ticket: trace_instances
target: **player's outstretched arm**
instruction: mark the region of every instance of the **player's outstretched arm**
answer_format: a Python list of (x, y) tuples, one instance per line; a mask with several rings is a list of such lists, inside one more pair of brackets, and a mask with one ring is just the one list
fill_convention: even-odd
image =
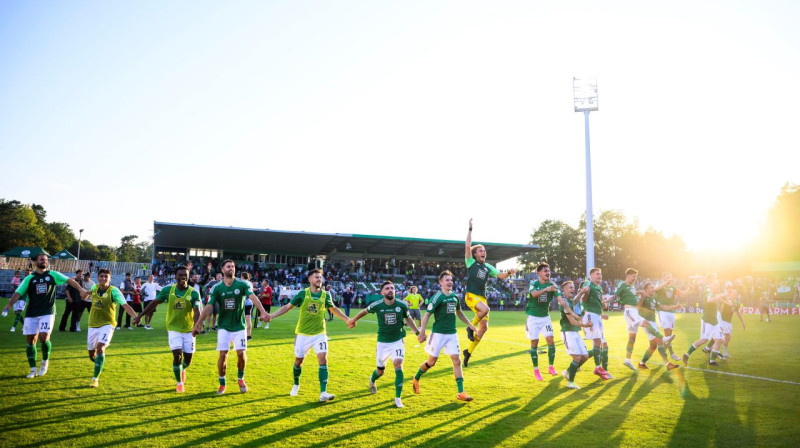
[(18, 301), (21, 296), (17, 293), (15, 292), (7, 304), (3, 309), (3, 312), (7, 312), (12, 307), (14, 303)]
[(152, 300), (144, 309), (143, 311), (134, 318), (132, 322), (134, 326), (138, 325), (140, 321), (142, 316), (148, 314), (148, 313), (156, 308), (158, 304), (158, 300)]
[(270, 313), (270, 320), (271, 320), (282, 315), (287, 313), (289, 311), (295, 307), (291, 303), (287, 303), (287, 304), (283, 306), (274, 313)]
[(196, 336), (198, 334), (202, 332), (202, 325), (206, 318), (212, 313), (213, 309), (213, 304), (207, 304), (202, 310), (199, 315), (199, 317), (195, 319), (195, 323), (194, 328), (192, 333)]
[(421, 322), (419, 329), (418, 340), (421, 344), (423, 341), (424, 343), (427, 338), (425, 331), (428, 321), (430, 317), (431, 313), (427, 312), (426, 312), (424, 316), (422, 317)]
[(472, 230), (472, 223), (473, 219), (471, 217), (469, 221), (469, 226), (468, 233), (465, 240), (465, 260), (469, 260), (472, 256), (471, 253), (471, 248), (472, 238), (471, 234)]
[(86, 297), (89, 293), (90, 292), (86, 290), (78, 283), (72, 278), (69, 278), (66, 283), (71, 286), (78, 291), (80, 296), (82, 297)]
[(405, 320), (406, 325), (410, 327), (415, 333), (418, 336), (420, 332), (416, 325), (411, 317), (406, 317)]
[(269, 322), (270, 318), (269, 315), (263, 307), (259, 299), (255, 294), (251, 293), (249, 297), (250, 299), (257, 308), (259, 310), (260, 314), (259, 320), (263, 322)]
[(131, 306), (126, 303), (127, 304), (122, 305), (123, 308), (129, 316), (131, 316), (132, 319), (136, 319), (138, 317), (136, 313)]
[(366, 308), (362, 310), (361, 310), (358, 314), (348, 321), (348, 328), (353, 328), (356, 326), (356, 322), (368, 314), (368, 312)]
[(333, 306), (328, 308), (332, 313), (347, 323), (350, 319), (337, 307)]
[(499, 279), (505, 279), (516, 273), (516, 271), (515, 269), (511, 269), (506, 272), (500, 273), (495, 276)]

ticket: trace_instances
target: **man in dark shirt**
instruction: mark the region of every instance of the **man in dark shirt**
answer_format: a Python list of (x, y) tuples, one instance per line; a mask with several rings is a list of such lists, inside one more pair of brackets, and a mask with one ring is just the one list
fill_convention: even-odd
[(347, 287), (345, 292), (342, 295), (342, 300), (345, 311), (345, 316), (346, 314), (349, 318), (350, 309), (354, 296), (353, 292), (352, 292), (350, 287)]
[[(66, 291), (66, 303), (65, 310), (62, 316), (59, 327), (59, 331), (66, 331), (66, 327), (68, 320), (70, 323), (69, 332), (77, 332), (77, 323), (80, 316), (80, 312), (83, 308), (83, 303), (78, 290), (67, 284)], [(82, 285), (82, 270), (78, 269), (75, 273), (74, 279), (78, 284)], [(70, 317), (72, 318), (70, 322)]]

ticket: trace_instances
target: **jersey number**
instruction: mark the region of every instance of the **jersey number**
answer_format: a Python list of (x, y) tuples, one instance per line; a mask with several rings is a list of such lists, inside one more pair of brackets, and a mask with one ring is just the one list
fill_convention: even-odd
[(41, 322), (40, 325), (40, 330), (48, 330), (49, 328), (49, 322)]
[(327, 349), (327, 344), (326, 342), (323, 342), (319, 343), (319, 350), (322, 351), (326, 351)]
[(553, 330), (552, 331), (552, 326), (550, 325), (546, 325), (545, 328), (547, 332), (552, 332)]
[(395, 356), (398, 357), (403, 357), (403, 350), (401, 349), (395, 349), (396, 353)]

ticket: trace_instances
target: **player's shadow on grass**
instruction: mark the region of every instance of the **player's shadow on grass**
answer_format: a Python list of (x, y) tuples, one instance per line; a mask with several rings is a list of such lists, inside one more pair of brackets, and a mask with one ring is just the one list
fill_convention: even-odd
[[(442, 354), (439, 358), (435, 366), (424, 375), (420, 381), (422, 381), (427, 378), (438, 377), (444, 375), (452, 375), (452, 362), (449, 356)], [(521, 355), (521, 354), (528, 353), (528, 350), (522, 350), (504, 354), (492, 356), (487, 358), (470, 361), (470, 367), (463, 368), (463, 369), (466, 373), (476, 365), (487, 364), (503, 359)], [(462, 367), (463, 367), (463, 356), (462, 358)]]
[(736, 386), (743, 387), (740, 383), (709, 371), (703, 371), (703, 376), (709, 393), (707, 398), (700, 398), (689, 391), (687, 378), (685, 387), (684, 404), (668, 445), (672, 447), (685, 446), (756, 446), (757, 442), (755, 436), (753, 407), (748, 407), (747, 426), (743, 423), (736, 408)]

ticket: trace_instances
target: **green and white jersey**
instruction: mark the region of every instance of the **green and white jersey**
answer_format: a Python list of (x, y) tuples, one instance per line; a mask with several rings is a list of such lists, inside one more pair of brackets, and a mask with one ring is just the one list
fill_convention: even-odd
[(389, 305), (385, 300), (381, 300), (373, 302), (367, 307), (367, 311), (376, 315), (378, 324), (377, 341), (383, 343), (389, 343), (398, 341), (404, 338), (406, 334), (404, 327), (404, 319), (409, 316), (409, 307), (405, 302), (395, 299), (393, 303)]
[(702, 320), (706, 323), (712, 325), (717, 325), (718, 321), (717, 317), (718, 307), (717, 302), (710, 302), (709, 300), (713, 295), (709, 287), (703, 287), (703, 289), (701, 292), (701, 300), (703, 300), (703, 313)]
[(435, 321), (431, 331), (440, 334), (456, 334), (456, 314), (457, 310), (461, 310), (460, 303), (458, 296), (452, 291), (448, 296), (438, 290), (431, 298), (426, 313), (432, 313)]
[(68, 278), (59, 272), (47, 270), (40, 274), (35, 272), (30, 275), (25, 277), (17, 288), (15, 292), (21, 296), (27, 295), (28, 299), (27, 307), (25, 313), (25, 317), (35, 317), (54, 314), (56, 313), (55, 298), (56, 300), (56, 286), (61, 285), (67, 282)]
[[(569, 320), (563, 306), (559, 302), (559, 308), (561, 315), (560, 323), (562, 330), (562, 332), (579, 331), (581, 327), (573, 325)], [(563, 300), (566, 301), (570, 308), (574, 310), (575, 306), (575, 302), (563, 295)]]
[[(541, 284), (538, 279), (537, 280), (531, 281), (529, 285), (529, 295), (528, 302), (526, 306), (526, 314), (535, 317), (545, 317), (549, 315), (549, 308), (552, 300), (562, 295), (561, 291), (558, 288), (551, 280)], [(550, 286), (555, 286), (557, 290), (544, 293), (535, 298), (533, 297), (532, 293), (536, 291), (540, 291), (549, 287)]]
[(246, 283), (238, 279), (234, 279), (231, 286), (226, 286), (224, 281), (218, 283), (210, 294), (208, 305), (219, 304), (218, 323), (218, 327), (230, 332), (237, 332), (246, 329), (244, 308), (245, 296), (249, 296), (252, 292)]
[(101, 292), (97, 284), (92, 287), (91, 294), (92, 305), (90, 311), (88, 324), (90, 328), (99, 328), (107, 325), (116, 326), (116, 306), (126, 304), (125, 298), (119, 289), (111, 285), (105, 290)]
[(619, 297), (620, 304), (625, 305), (636, 307), (638, 303), (638, 298), (635, 294), (635, 287), (627, 284), (626, 282), (622, 282), (616, 290), (615, 295)]
[(652, 295), (654, 296), (648, 297), (643, 295), (642, 303), (638, 310), (641, 317), (649, 321), (656, 321), (656, 311), (659, 304), (656, 294)]
[[(586, 297), (584, 305), (584, 310), (598, 315), (602, 315), (603, 309), (603, 292), (601, 287), (597, 285), (590, 281), (586, 281), (588, 282), (589, 290), (588, 296)], [(586, 284), (584, 282), (584, 287)]]
[(326, 333), (325, 310), (334, 307), (331, 296), (323, 290), (313, 294), (308, 287), (294, 296), (290, 303), (294, 306), (299, 308), (300, 314), (295, 330), (296, 335), (313, 336)]
[(727, 323), (732, 323), (732, 318), (734, 311), (739, 309), (741, 305), (738, 299), (730, 299), (732, 306), (730, 306), (723, 302), (720, 302), (719, 311), (720, 309), (720, 316), (723, 321)]
[(199, 293), (192, 287), (188, 286), (186, 290), (178, 290), (177, 284), (164, 288), (158, 293), (156, 300), (160, 303), (168, 302), (168, 306), (166, 314), (166, 326), (168, 331), (174, 331), (183, 333), (187, 333), (192, 331), (194, 324), (194, 307), (201, 307), (201, 298)]
[[(659, 303), (663, 305), (670, 306), (676, 304), (677, 294), (677, 287), (670, 285), (668, 285), (656, 291), (656, 297)], [(673, 312), (672, 310), (668, 312)]]
[(468, 259), (465, 259), (467, 269), (466, 292), (480, 296), (485, 297), (486, 293), (486, 285), (490, 276), (495, 277), (501, 272), (490, 264), (486, 263), (479, 263), (472, 257)]

